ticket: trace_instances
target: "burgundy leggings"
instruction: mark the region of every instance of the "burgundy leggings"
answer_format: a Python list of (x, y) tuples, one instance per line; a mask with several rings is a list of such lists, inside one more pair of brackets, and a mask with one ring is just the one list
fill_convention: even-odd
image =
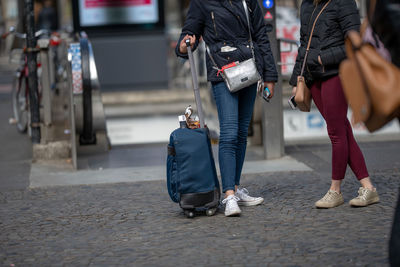
[(339, 76), (335, 76), (327, 80), (314, 82), (311, 88), (312, 97), (316, 105), (327, 124), (328, 134), (330, 138), (332, 146), (332, 180), (342, 180), (344, 177), (348, 163), (358, 180), (360, 180), (369, 176), (363, 155), (359, 147), (354, 138), (351, 126), (347, 118), (347, 114), (348, 106), (343, 91)]

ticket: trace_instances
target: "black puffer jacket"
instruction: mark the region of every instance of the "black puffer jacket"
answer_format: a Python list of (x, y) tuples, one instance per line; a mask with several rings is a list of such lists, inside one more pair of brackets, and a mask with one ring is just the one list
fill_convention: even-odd
[[(186, 34), (191, 35), (195, 35), (197, 41), (202, 36), (204, 40), (209, 47), (214, 58), (219, 68), (229, 63), (236, 61), (242, 61), (252, 57), (251, 50), (249, 44), (249, 31), (245, 11), (243, 5), (242, 0), (191, 0), (189, 9), (176, 50), (176, 54), (181, 57), (187, 58), (187, 54), (181, 54), (179, 51), (179, 45), (182, 39)], [(259, 5), (257, 0), (247, 0), (249, 12), (252, 36), (255, 49), (255, 53), (258, 70), (265, 81), (276, 82), (278, 77), (273, 55), (272, 54), (266, 28)], [(207, 66), (208, 80), (213, 82), (222, 81), (222, 76), (217, 76), (217, 72), (213, 67), (211, 60), (207, 54), (206, 62)], [(220, 51), (223, 46), (229, 46), (237, 49), (227, 49), (232, 51), (224, 52)]]
[[(344, 44), (345, 34), (350, 30), (355, 30), (359, 31), (360, 25), (360, 17), (354, 0), (332, 0), (322, 13), (317, 22), (312, 37), (310, 48), (304, 73), (307, 85), (310, 86), (316, 80), (323, 80), (329, 78), (338, 74), (339, 65), (346, 57)], [(300, 73), (309, 37), (315, 18), (328, 0), (322, 0), (316, 7), (313, 3), (313, 0), (303, 0), (300, 14), (301, 20), (300, 39), (301, 43), (292, 76), (289, 83), (293, 86), (297, 86), (297, 77)], [(318, 59), (319, 55), (323, 65), (319, 64)]]

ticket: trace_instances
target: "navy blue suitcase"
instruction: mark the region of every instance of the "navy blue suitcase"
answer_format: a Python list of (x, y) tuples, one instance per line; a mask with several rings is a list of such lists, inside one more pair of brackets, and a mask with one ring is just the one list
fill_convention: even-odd
[(193, 217), (195, 210), (205, 210), (207, 215), (211, 216), (215, 213), (219, 205), (220, 193), (220, 187), (217, 175), (207, 128), (192, 129), (185, 128), (181, 129), (177, 129), (171, 133), (168, 147), (167, 168), (167, 185), (169, 194), (172, 200), (178, 203), (188, 217)]
[(204, 119), (194, 62), (192, 52), (187, 42), (189, 59), (191, 68), (196, 104), (200, 122), (200, 129), (179, 128), (173, 131), (170, 136), (170, 141), (168, 146), (167, 169), (167, 182), (168, 192), (172, 200), (178, 203), (188, 217), (193, 218), (196, 210), (205, 210), (208, 216), (214, 215), (218, 208), (220, 197), (220, 188), (211, 147), (208, 130), (204, 124)]

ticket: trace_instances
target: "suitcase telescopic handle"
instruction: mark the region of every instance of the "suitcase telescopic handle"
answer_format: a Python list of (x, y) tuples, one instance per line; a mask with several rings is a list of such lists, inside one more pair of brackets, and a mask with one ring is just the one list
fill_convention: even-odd
[(189, 60), (192, 77), (192, 81), (194, 92), (194, 93), (196, 104), (197, 109), (200, 122), (200, 127), (203, 128), (205, 127), (204, 119), (204, 115), (200, 96), (198, 81), (196, 67), (194, 63), (194, 60), (192, 51), (189, 38), (185, 42), (187, 46)]

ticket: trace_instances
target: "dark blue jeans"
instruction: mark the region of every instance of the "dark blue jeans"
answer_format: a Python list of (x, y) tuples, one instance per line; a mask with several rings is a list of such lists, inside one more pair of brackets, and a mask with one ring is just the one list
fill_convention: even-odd
[(219, 150), (219, 163), (220, 167), (223, 191), (231, 190), (235, 190), (235, 185), (240, 185), (240, 179), (246, 151), (248, 128), (252, 116), (256, 92), (257, 84), (245, 88), (235, 93), (230, 93), (224, 82), (212, 83), (212, 88), (217, 107), (220, 127)]

